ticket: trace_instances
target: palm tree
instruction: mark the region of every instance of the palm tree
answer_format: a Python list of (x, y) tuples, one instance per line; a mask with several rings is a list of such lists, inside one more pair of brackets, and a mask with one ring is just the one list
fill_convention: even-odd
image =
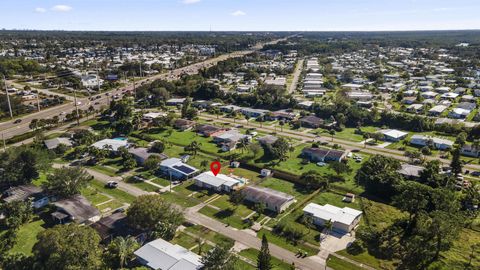
[(125, 238), (123, 237), (116, 237), (110, 244), (108, 248), (108, 249), (118, 260), (118, 264), (120, 269), (122, 269), (127, 262), (129, 260), (133, 259), (134, 255), (133, 254), (134, 252), (139, 246), (138, 242), (132, 237)]
[(241, 150), (242, 154), (244, 153), (244, 150), (246, 150), (248, 146), (249, 142), (248, 138), (246, 137), (244, 137), (239, 140), (238, 145)]
[(326, 231), (326, 235), (329, 235), (330, 233), (333, 228), (333, 224), (331, 220), (329, 220), (324, 223), (324, 228)]
[(198, 255), (200, 255), (201, 256), (203, 252), (203, 248), (205, 244), (205, 240), (199, 237), (198, 236), (195, 240), (198, 246)]
[(333, 143), (333, 138), (336, 133), (335, 130), (331, 129), (329, 132), (329, 133), (331, 136), (331, 140)]
[(203, 144), (196, 142), (198, 141), (193, 141), (186, 147), (185, 148), (186, 151), (191, 152), (191, 154), (195, 157), (200, 149), (200, 146)]

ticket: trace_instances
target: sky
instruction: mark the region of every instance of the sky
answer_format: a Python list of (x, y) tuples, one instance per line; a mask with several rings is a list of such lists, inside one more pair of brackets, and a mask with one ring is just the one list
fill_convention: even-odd
[(330, 31), (372, 31), (395, 30), (437, 30), (480, 29), (480, 0), (474, 0), (52, 0), (0, 0), (0, 29), (70, 30), (152, 31)]

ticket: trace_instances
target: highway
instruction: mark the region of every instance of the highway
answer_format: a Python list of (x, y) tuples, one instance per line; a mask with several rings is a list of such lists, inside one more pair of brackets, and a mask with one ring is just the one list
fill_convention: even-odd
[[(259, 43), (247, 50), (239, 51), (221, 55), (220, 56), (179, 68), (169, 72), (143, 78), (135, 82), (136, 87), (140, 86), (141, 84), (160, 79), (167, 80), (176, 80), (183, 74), (190, 74), (190, 75), (198, 73), (201, 69), (210, 67), (217, 64), (219, 62), (232, 58), (241, 57), (262, 49), (264, 45), (273, 44), (286, 40), (291, 37), (287, 37), (264, 43)], [(58, 115), (62, 119), (64, 115), (70, 113), (75, 110), (75, 102), (69, 102), (64, 104), (50, 108), (49, 108), (21, 117), (22, 121), (16, 124), (13, 122), (16, 120), (11, 120), (0, 123), (0, 134), (5, 139), (7, 139), (30, 131), (29, 124), (32, 119), (48, 119)], [(94, 96), (100, 95), (102, 98), (91, 101), (87, 98), (78, 98), (76, 102), (80, 102), (78, 108), (82, 110), (87, 110), (92, 104), (95, 109), (100, 109), (101, 106), (108, 105), (113, 95), (120, 95), (128, 91), (133, 91), (134, 88), (133, 83), (127, 86), (110, 91), (108, 97), (104, 91), (104, 93), (95, 95)]]

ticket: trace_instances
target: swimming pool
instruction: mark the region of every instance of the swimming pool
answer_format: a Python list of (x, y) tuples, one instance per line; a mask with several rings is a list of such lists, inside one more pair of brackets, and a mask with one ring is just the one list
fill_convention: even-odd
[(121, 141), (125, 141), (128, 139), (124, 137), (115, 137), (117, 138), (113, 138), (113, 140)]

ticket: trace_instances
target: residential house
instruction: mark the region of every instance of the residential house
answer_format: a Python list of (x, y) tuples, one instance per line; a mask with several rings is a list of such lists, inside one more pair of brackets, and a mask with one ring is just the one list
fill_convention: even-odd
[(325, 122), (324, 120), (320, 118), (313, 115), (308, 115), (310, 116), (306, 116), (300, 119), (299, 120), (302, 127), (314, 128), (318, 128), (323, 126)]
[(406, 178), (411, 180), (415, 180), (419, 178), (420, 177), (420, 173), (424, 170), (424, 167), (422, 167), (405, 163), (401, 165), (401, 170), (400, 168), (397, 172), (399, 173)]
[(128, 152), (133, 155), (134, 158), (139, 165), (143, 165), (147, 159), (151, 156), (156, 156), (163, 160), (168, 158), (165, 154), (153, 153), (148, 151), (148, 148), (140, 147), (138, 148), (132, 148), (128, 149)]
[(50, 198), (44, 193), (42, 188), (36, 186), (31, 184), (26, 185), (22, 185), (10, 188), (5, 191), (2, 196), (2, 200), (7, 203), (17, 201), (22, 201), (31, 200), (32, 207), (36, 210), (45, 206), (49, 203)]
[(394, 129), (391, 129), (387, 130), (383, 130), (379, 132), (382, 133), (385, 141), (396, 142), (397, 142), (404, 139), (408, 136), (408, 133)]
[(80, 195), (74, 195), (72, 197), (57, 201), (53, 203), (56, 206), (57, 210), (51, 214), (53, 218), (57, 221), (62, 224), (66, 222), (72, 221), (78, 224), (87, 224), (97, 222), (101, 218), (99, 210), (93, 206), (91, 204), (84, 196)]
[(195, 121), (193, 121), (185, 119), (176, 119), (173, 126), (177, 129), (183, 131), (189, 130), (193, 128), (195, 125), (196, 124)]
[(197, 125), (195, 129), (197, 133), (201, 134), (202, 136), (209, 137), (217, 136), (221, 134), (226, 131), (226, 129), (218, 127), (212, 125), (204, 124), (199, 124), (201, 125)]
[(174, 98), (167, 100), (166, 103), (167, 106), (175, 106), (183, 104), (185, 102), (186, 98)]
[(266, 135), (266, 136), (258, 138), (257, 141), (262, 145), (270, 145), (276, 142), (279, 139), (275, 136), (271, 135)]
[(134, 252), (138, 260), (141, 264), (149, 267), (155, 270), (198, 270), (204, 267), (201, 261), (201, 257), (198, 255), (176, 244), (170, 243), (162, 239), (157, 239), (146, 244)]
[(453, 110), (449, 112), (448, 116), (455, 119), (465, 119), (471, 112), (471, 110), (469, 110), (461, 108), (454, 108)]
[(168, 158), (170, 159), (163, 160), (160, 164), (160, 172), (165, 176), (170, 178), (168, 179), (173, 179), (182, 180), (189, 179), (196, 175), (198, 173), (198, 169), (195, 168), (183, 162), (182, 161), (181, 159), (177, 158)]
[(431, 116), (438, 116), (444, 112), (448, 107), (443, 105), (437, 105), (433, 107), (428, 111), (428, 114)]
[(340, 208), (329, 204), (321, 205), (313, 203), (309, 203), (303, 210), (304, 214), (312, 217), (314, 224), (318, 226), (324, 226), (325, 222), (330, 221), (332, 225), (332, 230), (341, 233), (349, 233), (357, 226), (360, 221), (362, 215), (361, 211), (357, 210), (347, 207)]
[(302, 150), (302, 156), (308, 159), (313, 162), (328, 162), (335, 161), (339, 162), (345, 159), (347, 155), (348, 154), (344, 151), (325, 148), (319, 148), (307, 147)]
[(226, 131), (217, 135), (213, 136), (213, 141), (222, 148), (222, 151), (227, 152), (235, 149), (237, 144), (240, 140), (245, 139), (250, 140), (251, 137), (248, 135), (241, 134), (238, 130), (234, 129), (233, 129)]
[(58, 138), (48, 139), (50, 140), (45, 140), (44, 143), (47, 149), (51, 150), (56, 149), (59, 145), (63, 145), (68, 147), (72, 147), (73, 145), (72, 141), (68, 138), (60, 137), (56, 137)]
[(452, 141), (440, 138), (429, 136), (421, 135), (417, 135), (417, 134), (412, 136), (410, 140), (410, 144), (422, 147), (431, 145), (432, 146), (436, 149), (443, 150), (447, 150), (452, 148), (454, 143)]
[(461, 147), (460, 152), (463, 155), (473, 157), (479, 157), (480, 153), (480, 148), (478, 148), (470, 144), (466, 144)]
[(256, 186), (246, 186), (242, 191), (245, 196), (245, 200), (255, 203), (263, 203), (267, 209), (277, 213), (280, 213), (286, 210), (289, 206), (295, 202), (294, 197), (288, 194), (267, 188)]
[(219, 174), (215, 175), (212, 172), (208, 171), (194, 177), (195, 185), (201, 188), (209, 189), (218, 192), (226, 192), (228, 193), (237, 190), (246, 184), (247, 180), (233, 175), (228, 176), (223, 174)]
[(108, 149), (115, 152), (119, 150), (119, 148), (123, 147), (128, 148), (129, 144), (127, 140), (125, 139), (103, 139), (91, 145), (94, 147), (100, 149)]

